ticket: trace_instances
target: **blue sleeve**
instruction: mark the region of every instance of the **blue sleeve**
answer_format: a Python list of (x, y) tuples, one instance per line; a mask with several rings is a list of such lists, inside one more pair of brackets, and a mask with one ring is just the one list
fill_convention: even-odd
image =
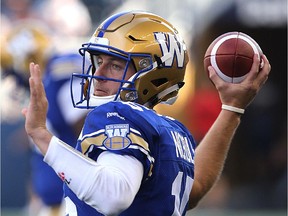
[(91, 111), (87, 117), (84, 126), (82, 135), (78, 142), (77, 148), (83, 153), (94, 160), (96, 160), (100, 153), (104, 151), (110, 151), (117, 154), (134, 156), (136, 158), (144, 165), (144, 175), (149, 176), (149, 172), (153, 166), (154, 160), (153, 156), (151, 154), (151, 143), (154, 143), (153, 139), (157, 139), (158, 135), (157, 129), (152, 122), (154, 121), (153, 115), (155, 115), (154, 111), (146, 109), (145, 107), (139, 106), (132, 103), (112, 102), (98, 107)]

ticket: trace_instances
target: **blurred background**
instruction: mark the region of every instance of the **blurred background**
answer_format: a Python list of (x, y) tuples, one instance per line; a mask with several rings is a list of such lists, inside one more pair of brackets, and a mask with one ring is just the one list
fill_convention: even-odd
[[(34, 53), (34, 58), (39, 57), (38, 62), (43, 62), (43, 67), (50, 55), (68, 50), (77, 52), (83, 42), (87, 42), (89, 38), (100, 22), (112, 13), (129, 10), (145, 10), (158, 14), (172, 23), (180, 32), (189, 48), (190, 60), (185, 79), (186, 83), (176, 104), (170, 107), (160, 105), (156, 108), (158, 112), (171, 116), (180, 120), (189, 128), (199, 144), (220, 111), (220, 104), (217, 93), (204, 71), (203, 64), (203, 57), (208, 46), (218, 36), (229, 31), (240, 31), (249, 35), (257, 41), (268, 58), (272, 66), (271, 74), (267, 83), (247, 110), (242, 118), (242, 122), (233, 141), (221, 179), (199, 205), (196, 209), (189, 211), (186, 215), (209, 215), (282, 216), (287, 215), (287, 0), (201, 0), (183, 0), (179, 1), (169, 0), (96, 0), (1, 0), (1, 79), (0, 91), (1, 123), (1, 215), (6, 216), (26, 215), (33, 216), (33, 208), (38, 208), (37, 200), (31, 191), (30, 179), (31, 173), (30, 167), (31, 147), (24, 129), (24, 120), (21, 114), (21, 109), (27, 105), (29, 94), (27, 87), (28, 70), (25, 66), (32, 58), (28, 53)], [(31, 24), (45, 36), (32, 36), (24, 30), (25, 37), (13, 37), (13, 34), (18, 35), (16, 29), (25, 24), (29, 28)], [(68, 91), (66, 97), (71, 97)]]

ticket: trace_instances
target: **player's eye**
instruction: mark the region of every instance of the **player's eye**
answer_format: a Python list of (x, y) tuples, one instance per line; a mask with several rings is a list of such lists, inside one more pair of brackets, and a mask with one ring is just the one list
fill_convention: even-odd
[(98, 66), (102, 65), (103, 61), (101, 58), (97, 58), (97, 61), (96, 62)]
[(103, 62), (103, 59), (99, 56), (95, 55), (91, 55), (91, 60), (94, 68), (98, 68)]
[(117, 64), (113, 63), (114, 64), (111, 64), (112, 69), (118, 71), (124, 70), (123, 69), (123, 67)]

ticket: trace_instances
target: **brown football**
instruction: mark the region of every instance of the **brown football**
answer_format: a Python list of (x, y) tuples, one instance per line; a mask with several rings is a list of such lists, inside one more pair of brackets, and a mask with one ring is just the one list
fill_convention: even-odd
[(250, 70), (253, 62), (253, 57), (256, 52), (261, 59), (262, 52), (261, 48), (255, 40), (246, 34), (241, 32), (229, 32), (219, 36), (211, 43), (206, 51), (204, 58), (204, 67), (207, 73), (208, 71), (208, 66), (211, 65), (213, 66), (217, 73), (224, 81), (232, 83), (239, 83), (244, 80), (247, 74)]

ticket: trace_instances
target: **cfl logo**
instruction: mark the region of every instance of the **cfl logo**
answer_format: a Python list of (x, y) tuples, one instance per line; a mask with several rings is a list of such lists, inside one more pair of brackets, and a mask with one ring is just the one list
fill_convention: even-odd
[(106, 148), (113, 150), (118, 150), (123, 149), (129, 146), (131, 142), (129, 138), (128, 140), (127, 134), (129, 133), (129, 125), (127, 124), (115, 124), (111, 125), (106, 125), (105, 132), (105, 133), (107, 136), (103, 143)]

